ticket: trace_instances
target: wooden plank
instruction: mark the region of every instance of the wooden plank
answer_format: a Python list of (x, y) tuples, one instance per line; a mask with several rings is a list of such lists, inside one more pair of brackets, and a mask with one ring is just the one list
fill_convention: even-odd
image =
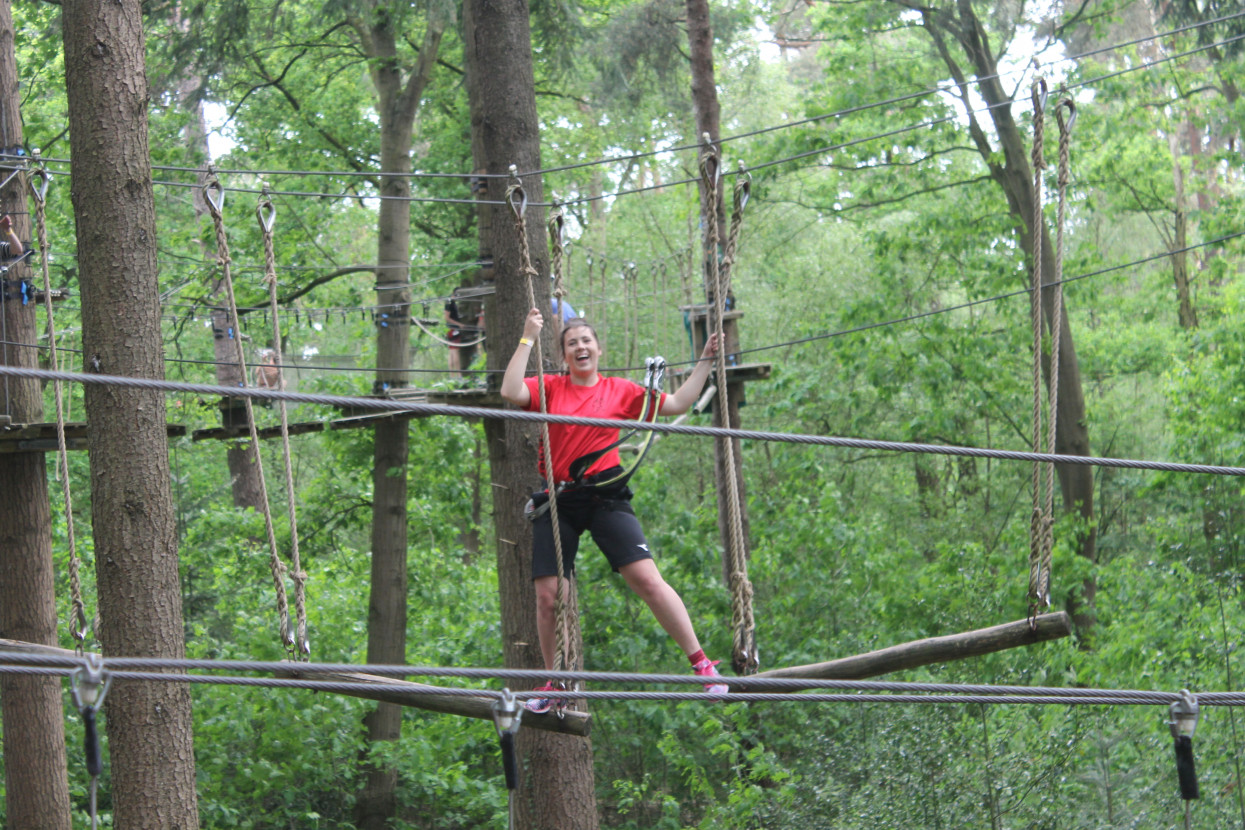
[(476, 388), (441, 390), (427, 390), (427, 399), (428, 403), (494, 408), (501, 408), (505, 406), (505, 402), (498, 391)]
[[(742, 382), (770, 380), (773, 365), (769, 363), (745, 363), (726, 367), (727, 380), (728, 384)], [(671, 387), (671, 391), (678, 388), (690, 373), (690, 369), (682, 367), (677, 369), (671, 369), (667, 374)], [(713, 383), (715, 376), (711, 369), (709, 381)]]
[[(13, 424), (0, 426), (0, 453), (5, 454), (27, 452), (54, 452), (58, 450), (57, 428), (54, 422), (26, 424)], [(83, 422), (66, 422), (65, 427), (66, 447), (70, 450), (79, 450), (86, 449), (87, 424)], [(171, 438), (184, 436), (188, 433), (186, 426), (181, 424), (167, 424), (166, 434)]]
[[(207, 428), (195, 430), (191, 436), (193, 441), (210, 440), (248, 440), (250, 435), (249, 427), (245, 425), (238, 426)], [(323, 421), (294, 422), (288, 425), (289, 435), (297, 435), (322, 432), (326, 426)], [(257, 435), (262, 439), (280, 438), (282, 433), (279, 425), (260, 428)]]
[[(316, 680), (357, 685), (359, 690), (334, 692), (364, 699), (386, 702), (448, 714), (453, 714), (491, 721), (493, 698), (481, 696), (448, 696), (439, 692), (438, 687), (399, 679), (359, 673), (298, 672), (297, 664), (291, 663), (291, 670), (275, 672), (274, 676), (286, 678)], [(539, 714), (525, 711), (520, 726), (578, 736), (588, 736), (591, 724), (591, 715), (566, 708), (560, 717), (554, 712)], [(0, 638), (0, 651), (17, 654), (37, 654), (70, 657), (77, 656), (73, 650)]]
[[(677, 310), (689, 314), (692, 322), (696, 322), (703, 321), (709, 314), (710, 310), (709, 306), (702, 304), (694, 305), (679, 306)], [(728, 310), (723, 313), (722, 318), (724, 321), (729, 320), (736, 320), (742, 318), (744, 312), (740, 310)]]
[[(1037, 616), (1035, 631), (1026, 620), (955, 634), (918, 640), (827, 662), (775, 669), (757, 673), (754, 677), (761, 678), (858, 680), (943, 662), (963, 659), (1067, 637), (1072, 633), (1071, 620), (1066, 612), (1057, 612)], [(771, 687), (749, 686), (748, 691), (776, 690)]]

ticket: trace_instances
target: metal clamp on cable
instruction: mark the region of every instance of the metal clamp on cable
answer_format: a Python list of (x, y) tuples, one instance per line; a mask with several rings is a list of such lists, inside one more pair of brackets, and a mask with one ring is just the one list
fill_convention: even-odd
[(507, 789), (513, 791), (518, 787), (519, 770), (515, 742), (515, 737), (519, 728), (524, 708), (518, 704), (515, 698), (508, 688), (503, 688), (500, 696), (492, 706), (493, 717), (501, 748)]
[(103, 661), (99, 654), (86, 654), (86, 663), (74, 671), (70, 678), (73, 701), (82, 718), (84, 727), (84, 746), (87, 772), (90, 776), (90, 813), (92, 830), (97, 827), (96, 793), (98, 779), (103, 767), (96, 717), (97, 712), (103, 704), (113, 678), (103, 667)]
[(1193, 694), (1185, 689), (1180, 691), (1180, 699), (1172, 703), (1169, 708), (1170, 719), (1168, 723), (1174, 742), (1177, 770), (1181, 795), (1186, 801), (1199, 798), (1199, 790), (1193, 755), (1192, 740), (1199, 714), (1199, 706)]

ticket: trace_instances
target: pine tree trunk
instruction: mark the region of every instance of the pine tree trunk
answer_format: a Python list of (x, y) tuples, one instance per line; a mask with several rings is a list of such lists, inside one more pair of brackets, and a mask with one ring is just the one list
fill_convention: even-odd
[[(520, 172), (541, 167), (527, 3), (517, 0), (465, 0), (463, 22), (474, 147), (480, 147), (475, 167), (493, 175), (505, 175), (512, 163)], [(540, 431), (535, 423), (490, 420), (484, 425), (490, 458), (505, 666), (520, 668), (543, 667), (535, 618), (535, 595), (531, 580), (531, 529), (520, 510), (536, 482), (537, 447)], [(590, 740), (526, 729), (519, 732), (518, 746), (524, 768), (516, 798), (518, 830), (594, 830), (598, 825)], [(520, 270), (520, 250), (511, 209), (504, 207), (493, 210), (491, 249), (495, 265), (496, 293), (490, 307), (488, 369), (503, 370), (519, 340), (529, 300), (526, 277)], [(525, 218), (538, 307), (549, 308), (549, 265), (543, 211), (531, 205), (543, 200), (543, 183), (537, 175), (522, 180), (529, 202)], [(489, 178), (487, 199), (503, 202), (508, 184), (506, 179)], [(553, 326), (544, 327), (541, 345), (546, 356), (554, 353)], [(579, 640), (577, 622), (571, 635)]]
[[(381, 177), (378, 225), (378, 293), (377, 348), (378, 370), (374, 391), (383, 392), (408, 386), (411, 291), (409, 287), (411, 142), (415, 115), (436, 59), (445, 21), (435, 14), (430, 15), (417, 64), (406, 83), (397, 53), (397, 36), (388, 15), (379, 13), (353, 23), (372, 61), (371, 75), (378, 99), (382, 171), (395, 174)], [(367, 660), (377, 665), (406, 663), (407, 602), (407, 465), (409, 449), (409, 421), (377, 424), (374, 435), (372, 548)], [(397, 769), (365, 761), (364, 784), (355, 807), (356, 822), (360, 830), (386, 830), (397, 815)], [(401, 733), (402, 706), (381, 702), (364, 719), (369, 745), (399, 740)]]
[[(61, 680), (57, 678), (5, 674), (0, 677), (7, 824), (34, 830), (66, 830), (71, 822)], [(0, 525), (0, 637), (47, 645), (57, 645), (56, 601), (45, 456), (41, 453), (0, 454), (0, 492), (22, 495), (8, 501), (5, 520)], [(22, 147), (19, 88), (11, 7), (8, 0), (0, 0), (0, 148)], [(0, 415), (8, 415), (15, 424), (42, 421), (42, 393), (36, 380), (6, 379), (0, 389)], [(16, 177), (0, 193), (0, 213), (11, 215), (16, 235), (26, 244), (32, 239), (24, 177)], [(5, 339), (15, 343), (37, 343), (36, 305), (7, 301), (3, 306)], [(7, 347), (0, 351), (0, 363), (30, 368), (37, 366), (37, 349)], [(13, 267), (5, 277), (12, 279), (37, 276), (26, 264)]]
[[(82, 298), (83, 343), (88, 368), (104, 374), (157, 379), (164, 378), (156, 252), (156, 234), (146, 115), (148, 103), (141, 10), (138, 0), (69, 0), (62, 5), (74, 205)], [(90, 384), (85, 390), (101, 640), (106, 655), (185, 657), (175, 521), (171, 494), (164, 397), (156, 391)], [(185, 683), (115, 682), (106, 702), (115, 826), (134, 830), (175, 827), (190, 830), (198, 827), (190, 691)]]

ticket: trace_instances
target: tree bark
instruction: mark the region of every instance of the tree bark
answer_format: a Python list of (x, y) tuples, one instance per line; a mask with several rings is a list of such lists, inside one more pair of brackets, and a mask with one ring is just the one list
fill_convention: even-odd
[[(372, 9), (368, 19), (351, 22), (369, 59), (380, 123), (381, 171), (376, 282), (378, 286), (377, 375), (374, 392), (381, 393), (408, 385), (411, 291), (409, 287), (411, 143), (415, 116), (436, 60), (446, 21), (431, 12), (417, 62), (404, 79), (404, 67), (398, 55), (398, 33), (384, 8)], [(367, 658), (371, 664), (397, 664), (406, 662), (407, 590), (407, 465), (409, 449), (409, 423), (404, 420), (376, 424), (374, 435), (372, 547)], [(354, 809), (359, 830), (386, 830), (397, 813), (397, 769), (365, 760), (364, 785)], [(364, 718), (369, 743), (398, 741), (401, 734), (402, 707), (382, 702)]]
[[(540, 153), (527, 3), (516, 0), (464, 0), (463, 24), (474, 147), (480, 148), (475, 167), (493, 175), (506, 175), (512, 163), (519, 171), (540, 169)], [(535, 597), (530, 574), (531, 530), (520, 509), (536, 483), (538, 424), (490, 420), (484, 424), (490, 460), (505, 666), (517, 668), (543, 668), (535, 619)], [(516, 796), (517, 828), (558, 828), (562, 830), (592, 830), (598, 826), (590, 740), (521, 729), (517, 745), (525, 767)], [(497, 293), (486, 309), (489, 336), (488, 369), (503, 371), (521, 334), (529, 299), (525, 276), (520, 269), (520, 244), (510, 208), (494, 209), (489, 247), (493, 254)], [(547, 308), (549, 267), (543, 210), (533, 206), (543, 200), (543, 183), (537, 175), (522, 181), (530, 204), (525, 215), (528, 247), (537, 275), (534, 294), (539, 308)], [(503, 202), (508, 184), (505, 178), (488, 178), (487, 199)], [(544, 354), (554, 354), (553, 325), (541, 331)], [(577, 622), (571, 635), (579, 640)]]
[[(2, 722), (7, 825), (38, 830), (66, 830), (71, 824), (61, 680), (57, 678), (0, 674), (0, 718)], [(0, 523), (0, 636), (45, 645), (57, 644), (56, 598), (45, 456), (41, 453), (0, 454), (0, 492), (22, 495), (9, 501), (4, 522)], [(0, 148), (21, 147), (23, 143), (12, 9), (8, 0), (0, 0)], [(0, 414), (9, 416), (14, 424), (42, 421), (42, 390), (37, 380), (7, 379), (0, 388)], [(37, 341), (36, 305), (5, 300), (1, 310), (7, 341), (34, 345)], [(28, 244), (32, 237), (24, 177), (17, 176), (0, 191), (0, 212), (11, 216), (17, 237)], [(0, 364), (37, 368), (37, 349), (7, 346), (0, 351)], [(26, 263), (11, 267), (4, 276), (10, 280), (37, 276)]]
[[(155, 220), (146, 113), (148, 101), (140, 1), (136, 0), (68, 0), (62, 5), (74, 207), (79, 256), (84, 350), (88, 367), (105, 374), (160, 379), (164, 376), (157, 273)], [(184, 658), (183, 620), (178, 577), (177, 540), (169, 474), (165, 400), (157, 391), (90, 384), (85, 390), (101, 640), (105, 654)], [(115, 682), (106, 702), (115, 826), (128, 828), (198, 828), (190, 691), (185, 683)]]

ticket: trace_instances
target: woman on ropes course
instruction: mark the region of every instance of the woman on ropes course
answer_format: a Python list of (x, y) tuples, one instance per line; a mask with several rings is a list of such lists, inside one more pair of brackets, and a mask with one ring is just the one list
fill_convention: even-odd
[[(719, 677), (716, 664), (705, 656), (681, 597), (661, 576), (631, 505), (632, 491), (627, 487), (616, 444), (620, 430), (576, 425), (549, 424), (549, 429), (565, 575), (572, 573), (580, 535), (586, 529), (628, 586), (647, 604), (661, 626), (685, 652), (697, 676)], [(593, 327), (580, 317), (565, 322), (560, 346), (568, 374), (543, 376), (548, 412), (557, 415), (634, 420), (645, 410), (646, 388), (623, 378), (601, 376), (598, 371), (602, 350)], [(540, 645), (547, 671), (554, 669), (556, 656), (555, 609), (558, 586), (552, 519), (547, 509), (534, 518), (532, 567)], [(537, 377), (524, 378), (532, 344), (539, 335), (545, 319), (535, 307), (528, 312), (521, 339), (502, 379), (501, 394), (508, 402), (528, 411), (540, 409)], [(701, 393), (720, 342), (716, 333), (708, 339), (702, 355), (690, 376), (673, 394), (661, 394), (656, 410), (660, 415), (679, 415), (689, 410)], [(566, 698), (551, 694), (527, 701), (528, 710), (539, 713), (567, 705)], [(574, 461), (608, 448), (577, 477), (570, 472)], [(729, 689), (724, 683), (705, 683), (709, 694), (723, 695)], [(537, 691), (558, 692), (562, 687), (550, 682)], [(539, 473), (548, 481), (542, 460)]]

